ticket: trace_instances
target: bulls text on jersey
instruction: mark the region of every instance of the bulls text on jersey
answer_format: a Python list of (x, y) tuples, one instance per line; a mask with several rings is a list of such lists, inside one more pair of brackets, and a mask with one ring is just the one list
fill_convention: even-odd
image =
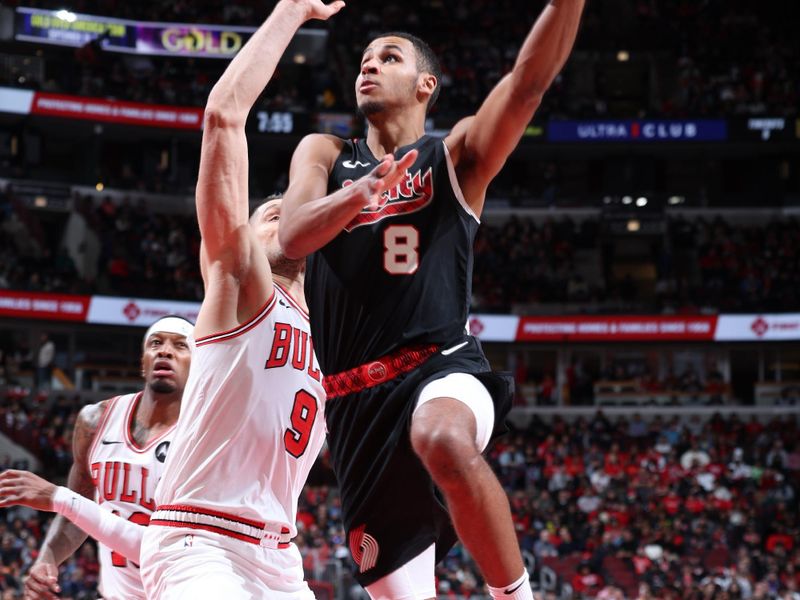
[(91, 463), (91, 477), (97, 491), (98, 504), (107, 501), (115, 501), (136, 504), (150, 511), (156, 510), (153, 498), (148, 496), (148, 489), (152, 492), (157, 482), (153, 482), (148, 488), (148, 480), (150, 476), (150, 471), (147, 467), (119, 461), (105, 461)]
[(288, 365), (291, 356), (291, 367), (299, 371), (307, 371), (308, 375), (317, 381), (321, 380), (320, 370), (314, 365), (315, 357), (312, 341), (308, 331), (301, 330), (289, 324), (277, 321), (274, 325), (274, 333), (271, 350), (265, 365), (266, 369), (278, 368)]

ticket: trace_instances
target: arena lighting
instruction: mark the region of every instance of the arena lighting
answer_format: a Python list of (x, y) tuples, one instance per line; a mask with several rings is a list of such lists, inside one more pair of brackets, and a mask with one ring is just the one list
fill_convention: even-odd
[(104, 189), (104, 185), (102, 182), (98, 182), (95, 187), (98, 192), (102, 192)]
[(299, 64), (305, 64), (307, 60), (306, 56), (301, 53), (299, 53), (294, 56), (294, 63)]
[(637, 232), (639, 231), (641, 226), (639, 221), (635, 219), (632, 219), (627, 222), (627, 231), (630, 232)]
[(668, 204), (672, 205), (676, 205), (681, 204), (685, 201), (685, 198), (680, 196), (672, 196), (668, 198)]
[(638, 207), (642, 207), (646, 206), (648, 202), (647, 198), (643, 197), (639, 197), (636, 201), (636, 206)]
[(47, 206), (48, 202), (47, 198), (44, 196), (36, 196), (34, 200), (34, 205), (38, 208), (43, 208)]
[(603, 203), (606, 204), (611, 204), (612, 202), (612, 198), (609, 196), (605, 196), (603, 199)]
[(625, 196), (623, 197), (622, 198), (622, 202), (623, 204), (628, 205), (632, 203), (633, 201), (632, 197), (630, 196)]
[(629, 60), (630, 56), (629, 52), (625, 50), (619, 50), (617, 54), (617, 60), (620, 62), (626, 62)]
[(55, 15), (58, 18), (62, 20), (70, 23), (75, 22), (77, 18), (76, 14), (67, 10), (63, 9), (56, 12)]

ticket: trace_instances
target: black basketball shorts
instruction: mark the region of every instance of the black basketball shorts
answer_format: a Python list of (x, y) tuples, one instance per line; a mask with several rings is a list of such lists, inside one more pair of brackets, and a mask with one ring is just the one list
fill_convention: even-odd
[[(505, 418), (510, 410), (513, 393), (513, 380), (508, 374), (492, 372), (478, 340), (470, 336), (464, 336), (440, 347), (416, 347), (403, 349), (387, 357), (326, 379), (328, 398), (325, 411), (331, 460), (341, 491), (343, 519), (352, 555), (358, 567), (356, 578), (365, 587), (397, 569), (435, 543), (437, 563), (443, 558), (457, 540), (443, 497), (412, 448), (410, 440), (411, 417), (421, 390), (430, 382), (453, 373), (471, 373), (486, 386), (494, 401), (495, 417), (494, 437), (506, 431)], [(464, 342), (468, 343), (453, 354), (443, 355), (440, 350), (451, 348)]]

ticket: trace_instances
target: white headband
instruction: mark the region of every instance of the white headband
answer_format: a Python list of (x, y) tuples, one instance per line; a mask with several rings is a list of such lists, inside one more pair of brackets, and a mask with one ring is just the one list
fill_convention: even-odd
[(171, 333), (180, 335), (189, 338), (193, 331), (193, 325), (188, 321), (180, 317), (168, 316), (160, 319), (151, 325), (148, 329), (143, 339), (145, 345), (149, 337), (155, 333)]

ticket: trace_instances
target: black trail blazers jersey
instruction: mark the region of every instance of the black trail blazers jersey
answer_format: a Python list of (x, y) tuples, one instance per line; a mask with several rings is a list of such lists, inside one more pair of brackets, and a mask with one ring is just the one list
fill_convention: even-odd
[[(334, 374), (376, 359), (400, 347), (415, 344), (444, 344), (464, 333), (468, 316), (473, 260), (473, 242), (480, 221), (466, 203), (458, 185), (453, 165), (442, 139), (425, 135), (415, 143), (400, 149), (395, 155), (399, 158), (415, 147), (420, 153), (403, 183), (384, 193), (382, 207), (373, 211), (363, 210), (327, 246), (309, 256), (305, 290), (310, 309), (311, 328), (317, 354), (323, 374)], [(330, 175), (329, 193), (351, 184), (374, 168), (380, 162), (369, 150), (364, 139), (346, 141)]]

